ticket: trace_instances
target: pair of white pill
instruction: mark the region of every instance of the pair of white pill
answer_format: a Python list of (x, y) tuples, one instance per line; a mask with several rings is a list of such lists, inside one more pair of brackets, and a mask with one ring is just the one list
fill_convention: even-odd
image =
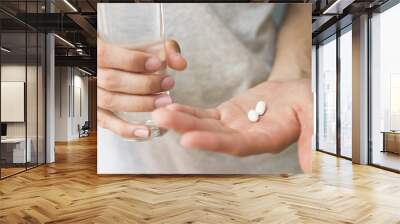
[(253, 122), (257, 122), (259, 120), (259, 116), (260, 116), (264, 114), (267, 108), (266, 107), (266, 103), (263, 101), (258, 101), (256, 105), (255, 109), (252, 109), (248, 111), (248, 117), (249, 121)]

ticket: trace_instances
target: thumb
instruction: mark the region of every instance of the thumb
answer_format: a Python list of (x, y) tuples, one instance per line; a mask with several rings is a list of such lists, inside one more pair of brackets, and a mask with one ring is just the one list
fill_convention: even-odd
[(298, 120), (300, 124), (301, 129), (300, 130), (300, 135), (298, 141), (298, 152), (300, 165), (304, 173), (310, 173), (312, 170), (312, 146), (313, 124), (312, 126), (313, 118), (313, 114), (312, 109), (310, 110), (305, 110), (299, 107), (295, 107), (294, 109), (296, 112)]
[(181, 71), (185, 69), (187, 66), (187, 62), (183, 56), (181, 54), (181, 50), (179, 44), (174, 40), (167, 40), (165, 44), (166, 52), (167, 56), (167, 60), (168, 66), (175, 70)]

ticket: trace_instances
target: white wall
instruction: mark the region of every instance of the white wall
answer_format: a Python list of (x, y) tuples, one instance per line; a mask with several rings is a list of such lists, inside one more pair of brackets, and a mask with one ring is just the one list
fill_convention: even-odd
[[(26, 69), (25, 65), (2, 65), (1, 68), (1, 81), (16, 81), (25, 82)], [(7, 125), (7, 136), (10, 137), (25, 137), (25, 123), (23, 122), (8, 122)], [(1, 108), (1, 110), (5, 110), (8, 108)], [(29, 67), (28, 70), (30, 69)]]
[(1, 81), (1, 108), (3, 108), (1, 111), (1, 122), (24, 122), (24, 111), (25, 104), (24, 106), (25, 98), (25, 82), (9, 82)]
[[(88, 119), (88, 78), (84, 76), (80, 71), (75, 68), (69, 67), (56, 67), (56, 80), (55, 84), (56, 88), (55, 95), (55, 121), (56, 125), (55, 138), (56, 141), (67, 141), (79, 138), (78, 125), (83, 125)], [(81, 105), (81, 112), (80, 114), (79, 105)], [(81, 95), (79, 98), (79, 90)]]
[(68, 141), (68, 126), (69, 106), (68, 102), (69, 98), (68, 94), (69, 82), (70, 84), (68, 73), (68, 67), (56, 67), (55, 70), (55, 114), (54, 112), (55, 118), (55, 141)]
[[(25, 65), (2, 65), (1, 68), (1, 81), (16, 81), (25, 82), (26, 69)], [(25, 137), (25, 123), (23, 122), (10, 122), (12, 123), (7, 123), (7, 133), (8, 137)], [(5, 110), (8, 108), (1, 108), (1, 110)], [(28, 67), (28, 70), (32, 69)]]
[[(25, 122), (7, 122), (7, 137), (25, 137), (25, 126), (28, 125), (28, 136), (33, 133), (34, 133), (36, 137), (36, 124), (37, 118), (36, 109), (37, 105), (36, 80), (30, 76), (34, 74), (36, 78), (36, 66), (29, 66), (13, 64), (6, 65), (1, 65), (1, 81), (11, 81), (26, 82), (26, 71), (28, 75), (28, 82), (29, 86), (27, 88), (27, 106), (31, 108), (27, 109), (27, 116), (28, 124)], [(7, 108), (1, 108), (1, 110), (7, 110)]]
[[(75, 69), (74, 72), (75, 73), (74, 78), (74, 90), (73, 94), (75, 94), (73, 97), (75, 101), (75, 108), (74, 106), (75, 113), (73, 113), (74, 116), (72, 120), (72, 136), (78, 137), (78, 130), (77, 128), (78, 124), (83, 125), (85, 121), (88, 121), (88, 78), (82, 76), (82, 73)], [(79, 95), (78, 90), (80, 90), (80, 97), (78, 97)], [(81, 112), (78, 110), (81, 109)]]
[[(45, 146), (44, 137), (45, 132), (44, 127), (45, 123), (44, 118), (44, 105), (45, 93), (43, 80), (44, 76), (41, 66), (31, 65), (25, 66), (25, 64), (3, 64), (1, 67), (1, 82), (24, 82), (26, 87), (26, 108), (25, 105), (25, 101), (22, 102), (22, 108), (3, 107), (1, 108), (2, 112), (15, 113), (18, 111), (11, 111), (13, 110), (19, 110), (18, 112), (22, 114), (23, 118), (21, 122), (7, 122), (7, 137), (12, 138), (24, 138), (26, 135), (29, 140), (29, 147), (31, 150), (32, 161), (35, 162), (37, 157), (40, 163), (44, 163), (45, 156), (44, 155)], [(20, 94), (24, 94), (24, 89), (20, 90)], [(2, 95), (2, 98), (7, 97), (7, 95)], [(2, 89), (2, 93), (4, 94), (5, 89)], [(26, 121), (24, 115), (26, 111)]]

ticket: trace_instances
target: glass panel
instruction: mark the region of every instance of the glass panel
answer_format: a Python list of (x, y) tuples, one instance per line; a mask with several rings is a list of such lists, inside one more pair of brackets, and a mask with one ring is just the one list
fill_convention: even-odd
[(352, 156), (352, 34), (351, 30), (343, 34), (340, 38), (340, 76), (341, 74), (340, 83), (340, 108), (341, 130), (341, 155), (351, 158)]
[[(15, 20), (0, 12), (0, 19), (7, 19), (7, 23), (0, 23), (1, 27), (1, 44), (2, 48), (1, 53), (1, 83), (2, 103), (0, 109), (2, 113), (2, 142), (0, 146), (0, 168), (1, 178), (24, 170), (28, 167), (32, 167), (45, 162), (45, 73), (45, 35), (29, 29), (24, 23)], [(24, 13), (41, 13), (45, 12), (45, 0), (39, 1), (1, 1), (0, 6), (13, 14)]]
[[(317, 105), (316, 102), (317, 97), (316, 96), (316, 79), (317, 72), (316, 71), (317, 67), (316, 62), (316, 47), (314, 44), (312, 47), (312, 81), (313, 99), (313, 105)], [(313, 131), (314, 129), (312, 140), (312, 149), (315, 150), (316, 150), (316, 144), (317, 140), (316, 138), (317, 122), (317, 118), (316, 114), (317, 110), (316, 106), (314, 106), (313, 111), (314, 114), (313, 119)]]
[(3, 136), (1, 142), (1, 155), (2, 177), (8, 176), (25, 170), (26, 160), (29, 156), (30, 151), (26, 152), (26, 133), (25, 110), (26, 71), (26, 35), (24, 31), (19, 33), (2, 33), (1, 38), (2, 48), (7, 50), (1, 50), (1, 120), (3, 127)]
[(37, 148), (38, 150), (37, 137), (38, 127), (37, 120), (37, 97), (37, 75), (38, 71), (37, 64), (38, 60), (37, 53), (37, 41), (38, 41), (36, 31), (27, 33), (28, 42), (27, 73), (27, 109), (27, 137), (28, 147), (27, 149), (31, 151), (30, 156), (28, 159), (28, 168), (32, 167), (37, 165)]
[(372, 18), (372, 57), (372, 112), (372, 163), (393, 169), (400, 170), (400, 112), (399, 108), (400, 90), (400, 64), (398, 58), (398, 52), (400, 52), (400, 34), (396, 28), (400, 19), (400, 5), (397, 5), (392, 8), (380, 14), (376, 15)]
[(38, 66), (38, 163), (41, 164), (45, 163), (45, 62), (46, 58), (45, 49), (45, 35), (40, 33), (39, 35), (38, 56), (39, 61)]
[[(37, 140), (38, 124), (38, 106), (38, 89), (37, 85), (38, 75), (38, 35), (36, 31), (28, 29), (27, 32), (27, 96), (27, 109), (27, 141), (28, 145), (27, 150), (31, 150), (30, 157), (28, 160), (27, 167), (29, 168), (33, 167), (37, 165), (38, 155), (38, 144)], [(37, 1), (27, 2), (27, 13), (37, 13), (38, 9)], [(31, 22), (36, 23), (36, 20)]]
[(319, 90), (318, 103), (319, 108), (318, 111), (318, 135), (319, 137), (318, 142), (318, 146), (320, 150), (326, 151), (332, 153), (336, 153), (336, 39), (335, 39), (325, 44), (319, 46), (318, 51), (318, 61), (319, 65), (318, 70), (318, 92)]

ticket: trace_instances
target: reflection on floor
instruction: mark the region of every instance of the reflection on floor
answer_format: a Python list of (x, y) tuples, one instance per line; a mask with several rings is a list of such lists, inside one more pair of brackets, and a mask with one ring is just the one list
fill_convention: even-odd
[(388, 167), (392, 169), (399, 170), (400, 172), (400, 155), (398, 154), (393, 153), (389, 152), (383, 152), (376, 150), (378, 151), (374, 151), (373, 158), (373, 163), (381, 166)]
[(0, 223), (145, 223), (386, 223), (400, 223), (400, 200), (394, 200), (400, 197), (400, 175), (370, 166), (354, 165), (349, 161), (322, 153), (314, 153), (314, 173), (309, 175), (286, 176), (236, 175), (164, 175), (160, 176), (138, 175), (122, 175), (100, 176), (96, 174), (96, 138), (90, 137), (66, 144), (57, 144), (56, 149), (56, 163), (39, 167), (1, 181), (0, 182)]
[(25, 167), (21, 168), (17, 167), (19, 168), (1, 168), (1, 177), (3, 178), (17, 173), (25, 170)]
[(13, 175), (26, 170), (26, 168), (29, 169), (38, 165), (35, 163), (27, 163), (25, 168), (25, 164), (21, 164), (15, 165), (11, 164), (1, 168), (1, 178), (4, 178), (8, 176)]

